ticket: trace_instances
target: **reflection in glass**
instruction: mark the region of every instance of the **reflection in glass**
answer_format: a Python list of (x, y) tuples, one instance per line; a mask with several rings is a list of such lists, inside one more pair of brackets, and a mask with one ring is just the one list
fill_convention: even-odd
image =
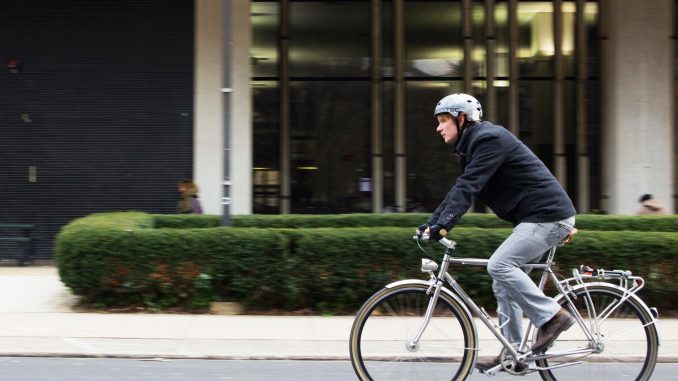
[(251, 81), (253, 97), (253, 171), (253, 212), (258, 213), (279, 213), (280, 173), (280, 137), (278, 85), (276, 81)]
[[(505, 78), (509, 77), (509, 37), (508, 14), (508, 4), (504, 1), (496, 1), (494, 12), (497, 42), (496, 43), (495, 54), (496, 60), (495, 67), (496, 69), (495, 76)], [(506, 86), (505, 82), (502, 86)]]
[[(544, 2), (518, 2), (518, 19), (520, 35), (520, 45), (518, 54), (520, 63), (520, 76), (545, 77), (553, 76), (553, 64), (552, 59), (554, 52), (553, 19), (553, 2), (542, 1)], [(575, 64), (574, 50), (575, 46), (575, 21), (576, 3), (572, 1), (564, 1), (561, 8), (563, 20), (562, 40), (562, 47), (564, 63), (564, 75), (569, 76), (574, 76)], [(594, 2), (587, 2), (585, 6), (585, 19), (588, 27), (594, 26), (597, 22), (598, 5)]]
[(408, 210), (421, 209), (432, 212), (451, 188), (460, 172), (458, 161), (454, 154), (453, 146), (445, 144), (440, 135), (436, 132), (437, 121), (433, 114), (436, 103), (445, 96), (463, 90), (463, 81), (446, 82), (414, 81), (407, 84), (406, 94), (407, 100), (406, 122), (407, 150), (407, 186)]
[(301, 213), (369, 212), (371, 208), (370, 129), (370, 83), (366, 81), (357, 82), (353, 81), (299, 81), (291, 83), (291, 145), (292, 213)]
[(370, 66), (370, 2), (291, 2), (290, 7), (290, 57), (291, 76), (302, 77), (306, 76), (321, 77), (368, 77)]
[[(278, 212), (280, 175), (278, 110), (280, 101), (289, 102), (292, 110), (291, 159), (292, 213), (370, 211), (371, 151), (371, 117), (381, 117), (383, 126), (383, 156), (384, 207), (395, 205), (393, 106), (393, 1), (382, 1), (382, 34), (383, 72), (382, 116), (370, 115), (371, 1), (290, 1), (290, 51), (291, 99), (278, 100), (277, 81), (267, 82), (261, 80), (278, 77), (277, 35), (280, 2), (252, 1), (252, 58), (253, 80), (254, 116), (254, 212)], [(444, 144), (436, 132), (432, 109), (437, 101), (450, 93), (464, 91), (463, 60), (462, 1), (408, 1), (405, 5), (405, 78), (406, 82), (407, 208), (432, 210), (454, 183), (460, 169), (452, 147)], [(492, 14), (486, 16), (483, 1), (472, 1), (473, 67), (470, 90), (486, 107), (487, 77), (485, 17), (494, 17), (496, 30), (495, 61), (494, 91), (496, 98), (493, 123), (507, 127), (508, 120), (508, 91), (510, 85), (519, 85), (519, 137), (551, 168), (553, 160), (553, 3), (549, 1), (518, 1), (518, 42), (519, 82), (510, 84), (508, 77), (509, 46), (508, 5), (507, 0), (496, 0)], [(568, 184), (576, 183), (574, 84), (576, 65), (574, 51), (576, 2), (563, 0), (563, 60), (565, 72), (565, 116)], [(587, 126), (592, 176), (600, 176), (598, 102), (598, 3), (587, 0), (585, 11), (588, 40), (588, 60)], [(593, 189), (593, 200), (601, 190)]]
[(250, 50), (250, 57), (252, 68), (252, 75), (255, 77), (270, 77), (277, 76), (277, 65), (278, 61), (277, 38), (279, 18), (279, 4), (276, 2), (252, 2), (251, 7), (252, 43)]
[(463, 36), (461, 26), (461, 2), (433, 2), (417, 1), (405, 3), (405, 12), (406, 77), (451, 77), (463, 75)]
[(519, 114), (520, 116), (520, 139), (550, 168), (552, 168), (553, 138), (553, 82), (545, 80), (520, 80), (520, 92), (521, 98)]
[(484, 4), (478, 3), (472, 5), (473, 52), (472, 56), (473, 68), (473, 77), (483, 76), (483, 77), (487, 76), (486, 59), (486, 51), (485, 14)]

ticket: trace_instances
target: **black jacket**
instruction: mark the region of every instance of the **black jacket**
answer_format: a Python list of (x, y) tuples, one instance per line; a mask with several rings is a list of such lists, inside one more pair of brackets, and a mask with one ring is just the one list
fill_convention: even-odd
[(568, 218), (577, 214), (573, 204), (564, 190), (541, 160), (517, 138), (504, 128), (487, 122), (473, 123), (466, 128), (457, 143), (455, 151), (460, 161), (462, 172), (455, 184), (428, 221), (430, 225), (439, 224), (450, 230), (469, 208), (475, 196), (491, 208), (497, 216), (516, 225), (522, 222), (552, 222)]

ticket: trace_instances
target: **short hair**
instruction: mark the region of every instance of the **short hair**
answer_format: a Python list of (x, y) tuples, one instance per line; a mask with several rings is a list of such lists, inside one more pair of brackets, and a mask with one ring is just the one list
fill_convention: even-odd
[(650, 194), (644, 194), (640, 197), (639, 202), (640, 203), (644, 202), (653, 198), (654, 197)]

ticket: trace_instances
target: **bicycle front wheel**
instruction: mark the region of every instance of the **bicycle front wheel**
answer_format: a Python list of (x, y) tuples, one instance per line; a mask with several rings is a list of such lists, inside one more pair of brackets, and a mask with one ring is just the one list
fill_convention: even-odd
[[(560, 336), (546, 354), (570, 354), (545, 360), (537, 361), (537, 365), (542, 367), (572, 364), (579, 361), (583, 363), (539, 372), (543, 379), (548, 381), (563, 380), (581, 380), (612, 379), (621, 381), (628, 380), (649, 380), (657, 361), (658, 349), (658, 339), (657, 330), (653, 318), (643, 304), (636, 298), (627, 297), (622, 289), (602, 283), (575, 290), (576, 299), (571, 298), (584, 323), (596, 341), (590, 340), (581, 326), (577, 323)], [(576, 350), (589, 350), (589, 353), (571, 354)], [(560, 304), (567, 309), (567, 302), (563, 299)]]
[(426, 293), (428, 286), (421, 284), (411, 283), (383, 289), (370, 298), (358, 312), (351, 331), (350, 342), (350, 351), (352, 364), (360, 380), (384, 381), (413, 380), (441, 381), (464, 380), (472, 370), (475, 357), (476, 339), (473, 322), (467, 312), (457, 300), (441, 292), (430, 321), (426, 327), (420, 340), (416, 343), (412, 342), (424, 323), (424, 318), (431, 296)]

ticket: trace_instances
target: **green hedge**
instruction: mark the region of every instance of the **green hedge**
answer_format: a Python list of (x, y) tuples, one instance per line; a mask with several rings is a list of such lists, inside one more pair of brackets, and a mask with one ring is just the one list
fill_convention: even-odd
[[(395, 213), (391, 214), (355, 214), (321, 215), (239, 215), (231, 216), (231, 227), (282, 228), (359, 227), (401, 227), (416, 228), (429, 218), (431, 214), (423, 213)], [(642, 231), (678, 232), (678, 215), (658, 216), (582, 215), (578, 215), (576, 224), (579, 229), (584, 230), (618, 231), (623, 230)], [(168, 228), (211, 227), (217, 227), (221, 225), (223, 219), (219, 216), (201, 215), (154, 215), (156, 227)], [(510, 224), (491, 214), (466, 214), (462, 219), (457, 227), (504, 228), (510, 228)]]
[[(202, 310), (213, 300), (231, 300), (240, 302), (250, 310), (282, 309), (287, 310), (309, 309), (323, 313), (352, 313), (374, 292), (390, 282), (404, 278), (427, 278), (419, 270), (422, 254), (413, 240), (411, 227), (260, 229), (229, 227), (170, 229), (157, 227), (168, 226), (167, 221), (184, 219), (176, 216), (159, 218), (141, 213), (114, 213), (93, 215), (74, 221), (62, 229), (56, 240), (56, 257), (62, 281), (88, 305), (96, 307), (141, 307), (155, 309)], [(662, 308), (672, 308), (678, 300), (678, 285), (674, 281), (678, 272), (678, 233), (582, 230), (574, 242), (561, 250), (556, 257), (559, 273), (568, 278), (573, 268), (581, 264), (608, 269), (631, 269), (649, 282), (643, 293), (649, 304)], [(453, 237), (458, 243), (457, 256), (488, 257), (509, 233), (510, 229), (459, 228), (453, 230)], [(471, 296), (490, 311), (495, 304), (491, 289), (491, 279), (482, 267), (454, 267), (451, 271)], [(434, 256), (441, 256), (442, 245), (432, 244), (425, 247)], [(184, 223), (207, 220), (204, 216), (185, 216)]]
[[(98, 215), (83, 218), (63, 227), (56, 240), (55, 255), (62, 281), (77, 295), (81, 296), (84, 304), (95, 307), (141, 307), (155, 309), (204, 309), (217, 295), (246, 303), (250, 300), (271, 299), (270, 308), (285, 304), (286, 300), (278, 300), (271, 283), (249, 282), (272, 269), (282, 272), (289, 261), (289, 241), (279, 231), (229, 228), (183, 229), (147, 229), (151, 217), (141, 218), (139, 213), (114, 213), (103, 219)], [(108, 219), (110, 224), (91, 223)], [(131, 225), (132, 221), (141, 222), (136, 226)]]

